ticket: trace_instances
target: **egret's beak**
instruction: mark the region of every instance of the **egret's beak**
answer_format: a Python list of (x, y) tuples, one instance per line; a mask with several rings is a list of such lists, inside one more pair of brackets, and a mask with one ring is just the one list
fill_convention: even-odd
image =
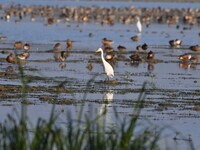
[(99, 53), (101, 51), (97, 50), (96, 49), (95, 53)]

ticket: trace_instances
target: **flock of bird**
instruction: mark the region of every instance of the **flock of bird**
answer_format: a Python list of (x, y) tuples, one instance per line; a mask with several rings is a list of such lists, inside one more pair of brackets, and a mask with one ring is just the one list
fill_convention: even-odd
[[(101, 53), (101, 57), (105, 72), (108, 77), (108, 79), (114, 77), (114, 70), (110, 62), (116, 58), (115, 53), (113, 48), (112, 47), (113, 41), (109, 39), (105, 38), (103, 38), (101, 42), (102, 42), (102, 48), (97, 48), (99, 49), (95, 51)], [(22, 50), (25, 52), (18, 54), (17, 52), (16, 54), (10, 53), (6, 58), (7, 62), (14, 64), (19, 63), (23, 63), (25, 60), (29, 58), (30, 54), (30, 44), (26, 43), (24, 45), (22, 41), (18, 41), (14, 43), (14, 49), (18, 50)], [(145, 43), (136, 47), (136, 51), (131, 55), (129, 56), (131, 64), (132, 63), (137, 63), (142, 61), (141, 52), (141, 51), (145, 51), (145, 60), (150, 62), (154, 60), (156, 54), (152, 51), (146, 52), (147, 48), (148, 50), (148, 45)], [(61, 43), (56, 43), (53, 48), (54, 49), (47, 52), (55, 52), (55, 57), (54, 55), (55, 60), (61, 62), (65, 62), (66, 58), (68, 57), (70, 53), (73, 48), (73, 41), (69, 39), (65, 42), (67, 47), (65, 51), (61, 51)], [(194, 56), (190, 53), (185, 53), (185, 54), (178, 56), (179, 60), (183, 62), (187, 62), (198, 63), (198, 58)], [(169, 46), (172, 47), (180, 47), (182, 43), (182, 41), (178, 39), (174, 39), (176, 40), (170, 40), (169, 42)], [(200, 45), (193, 45), (195, 46), (190, 46), (189, 49), (193, 51), (200, 51)], [(120, 53), (126, 51), (126, 47), (121, 45), (120, 45), (117, 47)], [(140, 25), (138, 30), (138, 32), (142, 32), (141, 23), (140, 23), (136, 23)], [(92, 69), (93, 66), (90, 63), (87, 67)], [(138, 21), (139, 22), (139, 18)]]
[[(110, 45), (114, 42), (113, 41), (105, 38), (102, 39), (102, 45), (103, 43), (104, 50), (102, 48), (100, 48), (95, 52), (101, 52), (101, 56), (102, 62), (104, 66), (104, 70), (108, 77), (113, 78), (114, 76), (114, 71), (112, 66), (106, 60), (108, 60), (110, 60), (114, 58), (114, 55), (110, 56), (111, 51), (108, 52), (107, 48), (108, 50), (112, 49)], [(142, 62), (142, 59), (139, 52), (142, 50), (146, 51), (148, 49), (148, 45), (145, 43), (142, 45), (138, 45), (136, 48), (136, 52), (129, 57), (132, 63)], [(192, 63), (198, 63), (198, 57), (195, 56), (190, 53), (185, 53), (185, 54), (178, 56), (179, 60), (185, 63), (191, 62)], [(170, 47), (180, 47), (182, 43), (182, 40), (178, 39), (174, 39), (176, 40), (170, 40), (169, 43)], [(154, 60), (155, 56), (155, 54), (154, 52), (150, 50), (147, 54), (145, 59), (150, 62)], [(190, 46), (189, 49), (193, 51), (200, 51), (200, 45), (193, 45), (195, 46)], [(142, 32), (142, 30), (141, 23), (138, 23), (137, 23), (138, 32)], [(119, 45), (118, 48), (119, 51), (123, 51), (126, 50), (126, 47)], [(105, 59), (104, 56), (104, 52), (105, 50), (106, 52), (106, 54)], [(139, 28), (138, 25), (138, 24), (139, 24)], [(139, 18), (138, 21), (139, 22)]]
[[(184, 17), (183, 18), (183, 22), (192, 25), (200, 23), (200, 20), (198, 16), (200, 13), (199, 9), (194, 10), (192, 9), (182, 9), (181, 11), (176, 9), (161, 9), (160, 7), (156, 8), (149, 9), (145, 8), (141, 8), (142, 14), (144, 15), (140, 16), (136, 13), (140, 11), (132, 6), (125, 8), (102, 8), (95, 6), (91, 7), (65, 7), (43, 6), (28, 6), (16, 5), (12, 5), (4, 10), (5, 14), (0, 18), (8, 20), (13, 16), (19, 18), (15, 21), (20, 21), (24, 17), (30, 15), (32, 21), (35, 21), (37, 15), (46, 18), (48, 24), (57, 23), (59, 19), (63, 18), (67, 21), (71, 21), (72, 19), (79, 22), (88, 22), (92, 19), (101, 22), (101, 24), (108, 24), (113, 25), (116, 19), (117, 20), (122, 23), (126, 24), (135, 22), (137, 27), (138, 35), (130, 38), (134, 41), (139, 41), (139, 36), (142, 32), (142, 24), (146, 24), (146, 26), (150, 24), (153, 19), (160, 23), (166, 21), (168, 25), (176, 23), (180, 20), (180, 16)], [(101, 52), (101, 57), (104, 67), (105, 72), (109, 78), (114, 78), (114, 70), (112, 66), (107, 61), (112, 60), (116, 57), (114, 51), (112, 47), (113, 41), (104, 37), (102, 40), (102, 48), (99, 48), (96, 52)], [(14, 49), (22, 49), (25, 51), (19, 54), (15, 53), (16, 54), (11, 53), (6, 57), (7, 62), (14, 64), (25, 60), (29, 58), (30, 54), (30, 45), (27, 43), (23, 44), (20, 40), (14, 43)], [(53, 48), (54, 52), (58, 51), (54, 57), (56, 61), (64, 62), (72, 49), (72, 40), (68, 39), (66, 43), (67, 45), (67, 51), (60, 51), (61, 47), (61, 43), (56, 43)], [(142, 50), (146, 51), (148, 49), (148, 45), (145, 43), (136, 47), (136, 52), (129, 57), (131, 62), (133, 63), (142, 61), (142, 59), (139, 52)], [(187, 53), (179, 56), (180, 61), (197, 63), (199, 61), (191, 54)], [(182, 45), (182, 41), (179, 39), (169, 40), (169, 45), (172, 47), (179, 47)], [(149, 51), (145, 56), (145, 60), (150, 61), (154, 60), (155, 55), (153, 51)], [(200, 51), (200, 45), (195, 45), (188, 48), (193, 51)], [(120, 45), (117, 47), (120, 52), (126, 51), (126, 46)], [(0, 8), (2, 9), (5, 7), (1, 6)], [(159, 16), (155, 16), (155, 14), (159, 14)], [(92, 68), (91, 64), (88, 68)], [(60, 16), (57, 19), (56, 16)], [(150, 15), (148, 14), (153, 13)]]
[(55, 23), (64, 22), (69, 22), (74, 21), (79, 23), (84, 22), (92, 22), (92, 21), (104, 24), (114, 25), (116, 22), (124, 24), (134, 24), (136, 19), (138, 19), (134, 17), (138, 14), (140, 14), (141, 22), (147, 26), (152, 23), (166, 23), (169, 25), (176, 24), (181, 22), (192, 25), (199, 24), (200, 22), (199, 13), (200, 15), (200, 9), (196, 9), (188, 8), (190, 9), (164, 8), (159, 7), (153, 8), (136, 8), (132, 5), (128, 7), (111, 7), (89, 6), (88, 7), (82, 6), (77, 7), (71, 6), (52, 6), (48, 5), (46, 6), (38, 5), (34, 5), (30, 6), (17, 4), (6, 5), (0, 4), (0, 9), (4, 14), (0, 18), (0, 19), (8, 21), (14, 18), (16, 23), (20, 22), (22, 19), (30, 17), (31, 21), (35, 21), (40, 20), (38, 21), (44, 20), (46, 24), (50, 25)]

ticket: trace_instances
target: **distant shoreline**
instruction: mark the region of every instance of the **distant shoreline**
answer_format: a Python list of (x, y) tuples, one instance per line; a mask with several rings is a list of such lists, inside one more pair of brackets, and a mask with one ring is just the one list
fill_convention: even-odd
[[(76, 0), (79, 1), (103, 1), (107, 2), (105, 1), (112, 2), (112, 1), (115, 2), (116, 1), (121, 2), (119, 1), (124, 2), (122, 1), (126, 2), (128, 1), (131, 2), (167, 2), (172, 3), (170, 2), (175, 3), (180, 2), (180, 3), (184, 2), (182, 3), (200, 3), (200, 0)], [(69, 1), (67, 0), (59, 0), (62, 1)]]
[[(80, 1), (80, 2), (83, 1), (83, 2), (86, 1), (102, 1), (107, 2), (105, 1), (109, 2), (113, 2), (111, 1), (116, 2), (167, 2), (171, 3), (171, 2), (175, 3), (179, 2), (192, 3), (200, 3), (200, 0), (75, 0), (75, 2)], [(56, 0), (59, 1), (74, 1), (72, 0)], [(54, 0), (49, 0), (52, 1)]]

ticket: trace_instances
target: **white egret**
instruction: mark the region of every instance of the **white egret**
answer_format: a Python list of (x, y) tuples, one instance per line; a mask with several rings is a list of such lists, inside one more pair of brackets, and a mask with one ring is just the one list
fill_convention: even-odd
[(101, 57), (104, 67), (105, 73), (106, 73), (108, 77), (113, 78), (114, 76), (114, 71), (112, 67), (104, 58), (103, 54), (103, 50), (104, 49), (100, 48), (95, 52), (101, 52)]
[(142, 31), (142, 25), (140, 21), (140, 19), (137, 15), (136, 17), (137, 21), (136, 25), (139, 33), (143, 32)]

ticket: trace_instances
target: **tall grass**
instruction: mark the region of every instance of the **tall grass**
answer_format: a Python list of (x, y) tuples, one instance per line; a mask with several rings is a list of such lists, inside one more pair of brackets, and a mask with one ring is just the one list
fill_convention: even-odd
[[(95, 150), (117, 149), (121, 150), (128, 149), (134, 150), (133, 149), (139, 150), (148, 149), (158, 149), (158, 145), (157, 143), (160, 137), (160, 133), (154, 135), (151, 130), (147, 128), (136, 134), (136, 129), (139, 115), (145, 99), (145, 88), (147, 83), (144, 83), (138, 98), (137, 104), (133, 108), (133, 112), (129, 122), (122, 122), (119, 128), (116, 126), (111, 127), (107, 127), (104, 122), (103, 126), (99, 120), (106, 115), (106, 111), (100, 115), (96, 115), (93, 120), (87, 115), (83, 115), (83, 109), (82, 107), (76, 121), (74, 121), (69, 113), (66, 120), (66, 127), (61, 127), (57, 124), (57, 120), (58, 116), (55, 112), (55, 105), (53, 106), (49, 120), (45, 120), (40, 118), (37, 121), (36, 126), (32, 125), (30, 118), (26, 115), (26, 106), (22, 103), (22, 109), (21, 114), (18, 115), (18, 118), (8, 115), (4, 122), (0, 125), (0, 149), (13, 150), (15, 149), (20, 150), (24, 150), (28, 149), (33, 150), (37, 149), (48, 150), (56, 149), (63, 150), (86, 150), (84, 149)], [(19, 71), (21, 75), (22, 85), (22, 91), (23, 93), (22, 98), (26, 101), (26, 89), (27, 85), (23, 69), (19, 64)], [(91, 79), (88, 83), (88, 87), (89, 85), (95, 79)], [(86, 93), (83, 97), (86, 98)]]

